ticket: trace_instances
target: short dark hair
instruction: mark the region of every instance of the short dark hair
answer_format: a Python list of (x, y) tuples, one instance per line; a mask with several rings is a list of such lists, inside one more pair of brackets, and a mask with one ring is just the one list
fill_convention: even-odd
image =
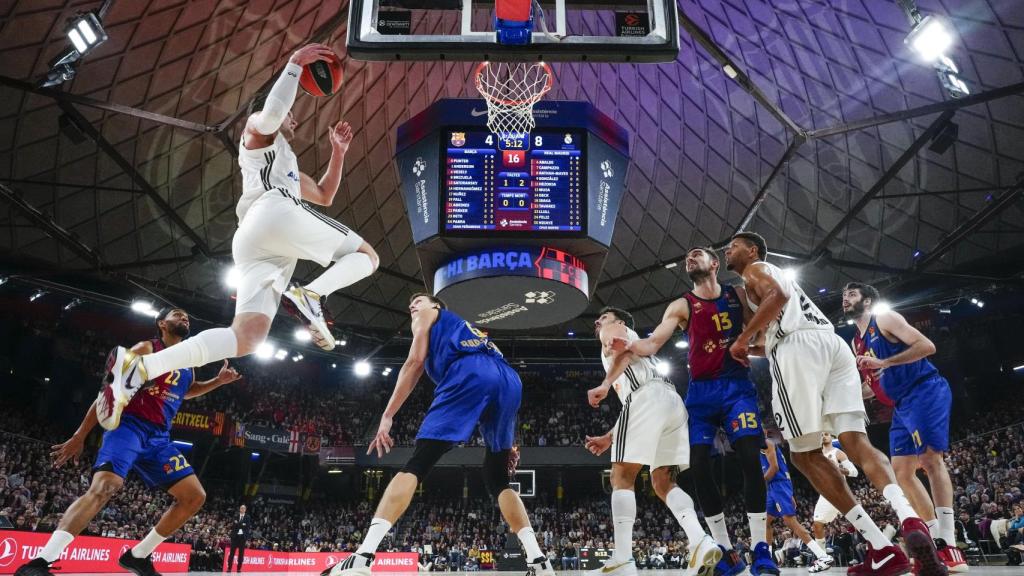
[(767, 246), (766, 241), (763, 236), (754, 232), (740, 232), (733, 235), (733, 239), (740, 239), (758, 248), (758, 260), (762, 261), (766, 260), (767, 254)]
[(713, 261), (718, 262), (719, 258), (714, 248), (707, 246), (695, 246), (687, 250), (687, 254), (695, 250), (699, 250), (707, 254)]
[(606, 306), (599, 311), (599, 317), (606, 313), (610, 313), (614, 314), (616, 318), (624, 322), (626, 326), (632, 329), (634, 328), (635, 324), (633, 316), (628, 312), (622, 309), (610, 306)]
[(184, 309), (180, 307), (170, 306), (163, 306), (158, 312), (154, 322), (159, 331), (159, 322), (167, 320), (167, 316), (171, 313), (175, 311), (182, 311), (187, 313)]
[(863, 299), (871, 299), (872, 303), (876, 303), (880, 301), (880, 293), (875, 287), (869, 284), (856, 282), (848, 282), (843, 290), (844, 292), (850, 290), (857, 290)]
[(425, 297), (432, 302), (438, 305), (442, 310), (446, 310), (447, 306), (444, 301), (429, 293), (425, 292), (418, 292), (411, 295), (409, 301), (410, 305), (415, 298)]

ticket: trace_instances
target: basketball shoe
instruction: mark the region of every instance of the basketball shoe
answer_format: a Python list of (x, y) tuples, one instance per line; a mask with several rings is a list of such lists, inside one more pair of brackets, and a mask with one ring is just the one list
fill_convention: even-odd
[(325, 319), (325, 304), (320, 296), (313, 292), (294, 284), (284, 291), (282, 305), (286, 311), (300, 319), (309, 331), (315, 344), (323, 350), (329, 351), (335, 348), (336, 342)]
[(911, 565), (909, 559), (898, 546), (890, 545), (877, 550), (869, 545), (863, 563), (848, 567), (847, 576), (899, 576), (911, 572)]
[(834, 565), (834, 560), (830, 555), (823, 558), (817, 558), (812, 562), (808, 568), (808, 573), (817, 573), (827, 571)]
[(912, 517), (904, 520), (900, 527), (907, 549), (915, 561), (916, 573), (922, 576), (944, 576), (948, 575), (948, 569), (939, 555), (927, 525), (919, 518)]
[(715, 567), (723, 557), (723, 550), (710, 535), (705, 534), (703, 538), (699, 541), (692, 551), (690, 555), (687, 569), (683, 576), (711, 576), (714, 572)]
[(99, 424), (106, 430), (112, 430), (118, 427), (123, 410), (149, 379), (142, 361), (142, 356), (134, 353), (123, 347), (118, 346), (108, 354), (104, 383), (98, 395), (96, 402), (96, 413)]
[(951, 573), (965, 573), (969, 571), (969, 567), (964, 556), (962, 551), (958, 547), (949, 545), (943, 539), (937, 539), (935, 542), (938, 553), (943, 562)]
[(51, 569), (51, 568), (56, 569), (53, 563), (48, 562), (41, 558), (36, 558), (21, 566), (15, 571), (14, 576), (55, 576)]
[(751, 576), (771, 575), (778, 576), (781, 572), (772, 557), (771, 551), (766, 542), (760, 542), (754, 547), (752, 555), (753, 559), (750, 569)]
[(621, 560), (614, 557), (609, 557), (605, 562), (602, 567), (584, 572), (585, 576), (637, 576), (638, 572), (634, 559), (630, 558), (627, 560)]
[(555, 571), (550, 561), (545, 557), (541, 556), (528, 563), (527, 576), (555, 576)]
[(149, 556), (142, 558), (135, 557), (129, 548), (120, 557), (118, 561), (119, 566), (134, 573), (138, 576), (162, 576), (155, 568)]
[(321, 576), (369, 576), (375, 555), (368, 553), (357, 553), (353, 554), (340, 563), (328, 568), (321, 572)]
[(714, 576), (736, 576), (743, 573), (746, 570), (747, 566), (741, 556), (734, 550), (727, 550), (719, 544), (719, 548), (722, 553), (722, 557), (715, 568)]

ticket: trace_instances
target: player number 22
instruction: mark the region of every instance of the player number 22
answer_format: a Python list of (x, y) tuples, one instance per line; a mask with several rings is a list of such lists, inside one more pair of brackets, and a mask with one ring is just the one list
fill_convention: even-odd
[(719, 332), (725, 331), (731, 329), (733, 325), (729, 316), (729, 312), (722, 312), (717, 314), (712, 317), (714, 321)]
[(171, 456), (169, 460), (173, 463), (175, 472), (183, 470), (189, 466), (189, 464), (184, 456), (177, 455), (179, 456)]
[(756, 417), (756, 413), (748, 413), (739, 413), (739, 419), (741, 428), (746, 429), (756, 429), (758, 426)]

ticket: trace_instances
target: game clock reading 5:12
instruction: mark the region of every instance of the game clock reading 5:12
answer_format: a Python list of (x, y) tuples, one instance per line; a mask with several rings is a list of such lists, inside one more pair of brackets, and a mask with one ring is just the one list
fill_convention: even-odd
[(571, 130), (537, 130), (520, 138), (501, 138), (484, 130), (450, 129), (442, 132), (444, 149), (442, 194), (446, 232), (496, 231), (503, 232), (583, 233), (582, 199), (585, 195), (583, 176), (585, 170), (583, 132)]

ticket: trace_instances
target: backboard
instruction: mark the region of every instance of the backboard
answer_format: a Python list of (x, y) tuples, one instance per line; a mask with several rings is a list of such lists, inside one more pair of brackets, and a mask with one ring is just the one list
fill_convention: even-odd
[(679, 49), (678, 14), (675, 2), (671, 0), (622, 0), (615, 2), (600, 0), (558, 0), (532, 1), (532, 35), (527, 43), (517, 45), (499, 44), (495, 26), (495, 0), (351, 0), (348, 31), (348, 55), (359, 60), (391, 61), (406, 60), (505, 61), (669, 62), (676, 59)]

